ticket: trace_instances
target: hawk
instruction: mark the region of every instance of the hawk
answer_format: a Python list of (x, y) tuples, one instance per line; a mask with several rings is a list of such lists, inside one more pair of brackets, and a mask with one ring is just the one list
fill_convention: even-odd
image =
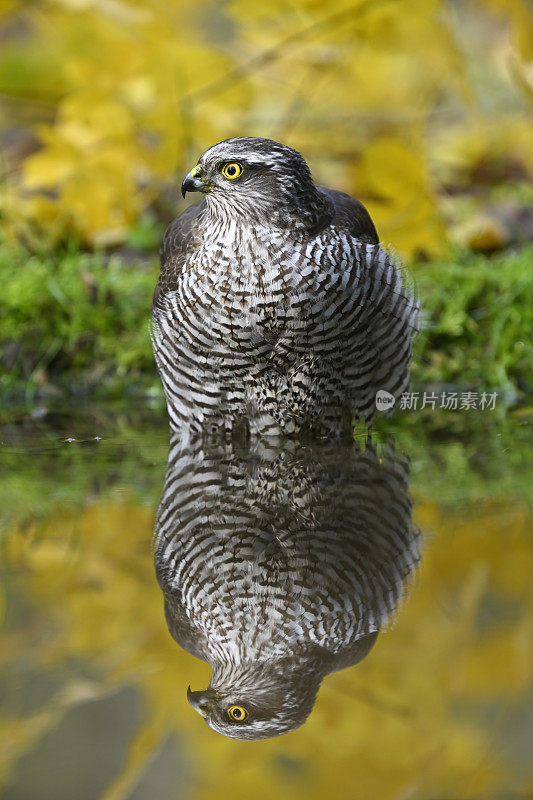
[(391, 442), (378, 454), (370, 442), (364, 450), (353, 443), (339, 445), (329, 440), (311, 448), (287, 439), (291, 447), (256, 446), (236, 452), (231, 444), (197, 437), (185, 444), (181, 435), (172, 434), (164, 487), (156, 519), (154, 556), (158, 580), (164, 596), (166, 619), (171, 635), (182, 648), (211, 665), (212, 675), (208, 689), (186, 692), (190, 703), (215, 732), (237, 739), (263, 739), (292, 731), (304, 722), (312, 710), (321, 682), (329, 673), (355, 665), (367, 655), (394, 612), (420, 559), (421, 536), (411, 519), (411, 501), (408, 495), (409, 461), (405, 456), (396, 456)]
[(161, 248), (161, 270), (153, 301), (153, 349), (166, 396), (171, 429), (195, 433), (239, 427), (245, 421), (252, 434), (280, 436), (311, 432), (338, 434), (349, 429), (355, 418), (372, 419), (376, 391), (383, 390), (397, 397), (408, 386), (412, 336), (418, 327), (418, 305), (388, 253), (379, 245), (376, 230), (363, 205), (342, 192), (315, 185), (303, 156), (288, 146), (263, 138), (238, 137), (223, 141), (207, 149), (182, 183), (182, 194), (197, 190), (206, 196), (169, 224)]

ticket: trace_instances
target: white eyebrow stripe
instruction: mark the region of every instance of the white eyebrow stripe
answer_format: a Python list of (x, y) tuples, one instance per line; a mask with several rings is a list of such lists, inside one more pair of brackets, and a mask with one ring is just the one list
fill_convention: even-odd
[(237, 153), (235, 147), (217, 145), (208, 150), (201, 156), (200, 163), (205, 164), (205, 163), (219, 158), (222, 160), (234, 161), (244, 160), (247, 164), (270, 166), (272, 163), (271, 159), (265, 154), (259, 154), (250, 150)]

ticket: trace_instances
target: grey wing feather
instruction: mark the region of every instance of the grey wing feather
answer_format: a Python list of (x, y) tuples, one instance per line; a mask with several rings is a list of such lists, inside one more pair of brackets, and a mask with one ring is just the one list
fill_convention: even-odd
[(178, 600), (170, 597), (165, 593), (165, 603), (164, 607), (166, 620), (168, 628), (174, 640), (185, 650), (194, 656), (204, 661), (208, 660), (208, 651), (207, 642), (205, 636), (191, 621)]
[(200, 236), (199, 220), (206, 207), (206, 200), (204, 199), (186, 209), (181, 215), (171, 222), (164, 235), (160, 251), (161, 272), (153, 296), (153, 306), (155, 307), (161, 293), (174, 288), (176, 278), (179, 274), (188, 255), (196, 249)]
[(355, 665), (365, 658), (372, 648), (378, 635), (378, 631), (374, 631), (357, 638), (357, 640), (341, 648), (332, 658), (330, 669), (332, 673)]
[(365, 207), (358, 201), (343, 192), (320, 186), (318, 188), (321, 193), (326, 195), (333, 203), (334, 211), (332, 222), (338, 230), (344, 231), (356, 239), (363, 242), (373, 244), (377, 244), (379, 241), (375, 227), (369, 214)]

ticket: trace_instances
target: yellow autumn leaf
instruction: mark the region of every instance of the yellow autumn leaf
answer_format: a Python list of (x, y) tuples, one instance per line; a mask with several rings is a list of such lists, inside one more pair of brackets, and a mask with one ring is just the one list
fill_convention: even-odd
[(364, 201), (375, 218), (380, 237), (385, 243), (394, 245), (399, 251), (411, 254), (417, 250), (430, 254), (437, 254), (442, 247), (443, 233), (443, 224), (433, 196), (429, 174), (421, 151), (416, 151), (399, 140), (392, 138), (382, 138), (369, 145), (362, 154), (360, 161), (355, 163), (352, 172), (352, 193)]

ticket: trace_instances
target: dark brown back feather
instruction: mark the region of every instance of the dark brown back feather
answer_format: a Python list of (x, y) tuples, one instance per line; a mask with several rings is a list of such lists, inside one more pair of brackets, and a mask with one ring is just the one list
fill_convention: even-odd
[(373, 244), (377, 244), (379, 241), (376, 229), (367, 210), (360, 202), (343, 192), (325, 187), (319, 185), (318, 190), (324, 194), (333, 202), (334, 210), (333, 223), (337, 229), (343, 231), (362, 242)]

